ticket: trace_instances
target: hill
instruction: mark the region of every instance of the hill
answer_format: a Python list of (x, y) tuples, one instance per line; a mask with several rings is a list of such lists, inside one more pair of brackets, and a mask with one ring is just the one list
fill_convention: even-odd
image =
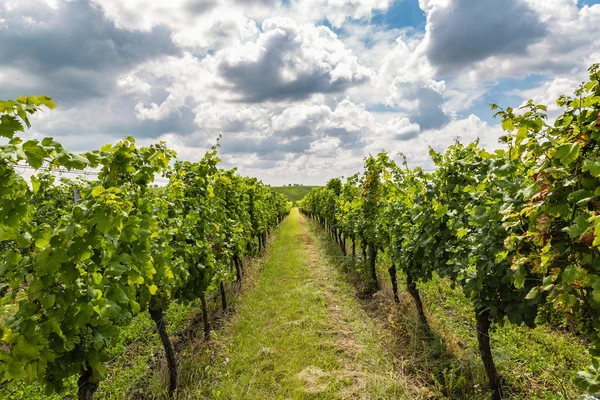
[(319, 186), (272, 186), (271, 189), (276, 192), (281, 193), (287, 196), (290, 201), (296, 202), (300, 200), (309, 192), (314, 188)]

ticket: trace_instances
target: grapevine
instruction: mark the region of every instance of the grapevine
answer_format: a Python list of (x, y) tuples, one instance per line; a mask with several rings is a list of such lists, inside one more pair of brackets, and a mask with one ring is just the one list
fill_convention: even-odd
[[(323, 189), (315, 189), (299, 203), (301, 210), (326, 226), (339, 224), (344, 234), (361, 240), (364, 254), (368, 247), (372, 284), (377, 288), (375, 265), (377, 251), (381, 249), (389, 256), (389, 271), (396, 302), (397, 298), (396, 268), (406, 273), (408, 291), (415, 301), (421, 321), (427, 327), (427, 320), (415, 282), (429, 280), (434, 272), (459, 286), (472, 302), (477, 319), (477, 331), (481, 355), (495, 400), (502, 397), (501, 380), (494, 363), (488, 334), (492, 324), (512, 323), (533, 326), (537, 323), (569, 324), (592, 341), (590, 352), (594, 357), (600, 357), (600, 282), (598, 249), (600, 245), (600, 91), (600, 65), (592, 65), (589, 70), (591, 79), (577, 90), (574, 97), (561, 96), (556, 102), (564, 111), (551, 126), (547, 123), (546, 107), (529, 101), (518, 111), (491, 106), (507, 134), (499, 139), (505, 148), (492, 153), (485, 152), (477, 142), (466, 145), (457, 142), (443, 153), (429, 152), (436, 168), (432, 173), (397, 165), (386, 153), (366, 158), (364, 173), (346, 179), (340, 196)], [(600, 358), (595, 358), (592, 366), (574, 376), (574, 383), (593, 394), (600, 389)], [(336, 208), (335, 220), (331, 215), (331, 208)]]
[[(154, 320), (169, 360), (170, 372), (176, 369), (172, 346), (164, 328), (164, 311), (171, 301), (186, 303), (200, 298), (236, 276), (229, 268), (231, 258), (244, 258), (251, 238), (260, 235), (264, 247), (266, 233), (290, 211), (290, 205), (282, 195), (273, 193), (259, 181), (245, 178), (219, 168), (216, 146), (197, 163), (177, 161), (171, 166), (175, 154), (162, 143), (139, 148), (129, 136), (115, 145), (106, 145), (98, 150), (79, 155), (68, 151), (51, 138), (24, 141), (16, 135), (30, 126), (28, 116), (44, 107), (53, 108), (54, 104), (49, 97), (40, 96), (0, 102), (0, 134), (10, 140), (0, 147), (0, 259), (1, 350), (0, 377), (1, 381), (32, 380), (44, 384), (48, 393), (61, 391), (70, 375), (78, 375), (79, 399), (90, 399), (107, 372), (104, 363), (109, 360), (108, 349), (118, 341), (121, 330), (138, 314), (147, 310)], [(57, 168), (76, 169), (93, 168), (98, 171), (96, 180), (61, 181), (58, 185), (53, 176), (45, 172), (33, 176), (30, 185), (15, 171), (21, 164), (39, 171)], [(165, 175), (170, 179), (166, 188), (150, 188), (156, 175)], [(176, 374), (171, 374), (170, 392), (176, 388)], [(251, 210), (257, 221), (251, 225)]]

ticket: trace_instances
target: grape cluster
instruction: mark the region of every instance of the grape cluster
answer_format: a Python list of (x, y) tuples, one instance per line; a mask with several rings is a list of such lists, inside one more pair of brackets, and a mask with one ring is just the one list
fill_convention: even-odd
[(547, 324), (554, 327), (563, 328), (567, 325), (567, 320), (565, 315), (559, 311), (555, 309), (552, 303), (547, 302), (538, 307), (538, 313), (535, 322), (538, 326), (539, 325)]
[(80, 348), (82, 352), (87, 352), (92, 349), (94, 335), (92, 330), (89, 326), (85, 326), (81, 331), (79, 335), (80, 340), (79, 347)]
[(596, 317), (596, 312), (590, 305), (588, 301), (584, 301), (579, 308), (576, 315), (577, 329), (578, 332), (586, 336), (590, 337), (594, 334), (595, 330), (594, 321)]

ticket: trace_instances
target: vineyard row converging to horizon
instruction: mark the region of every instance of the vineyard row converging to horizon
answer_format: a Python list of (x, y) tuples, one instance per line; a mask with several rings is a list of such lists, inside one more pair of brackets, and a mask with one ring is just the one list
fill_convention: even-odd
[[(23, 141), (17, 134), (30, 127), (29, 117), (42, 107), (55, 108), (53, 101), (46, 96), (32, 97), (0, 102), (0, 136), (7, 138), (9, 143), (0, 146), (0, 378), (3, 384), (14, 381), (36, 382), (45, 385), (47, 393), (60, 392), (71, 375), (78, 375), (77, 391), (80, 399), (92, 399), (100, 381), (107, 375), (105, 364), (110, 360), (108, 349), (116, 343), (122, 329), (130, 324), (134, 316), (144, 311), (150, 314), (165, 350), (170, 379), (169, 392), (174, 393), (177, 380), (177, 368), (172, 345), (164, 324), (164, 312), (173, 301), (184, 304), (201, 299), (206, 336), (209, 332), (206, 299), (207, 292), (220, 290), (223, 308), (227, 306), (223, 282), (241, 281), (243, 274), (242, 257), (262, 252), (266, 246), (267, 233), (289, 213), (291, 204), (284, 195), (272, 191), (258, 179), (243, 177), (232, 170), (218, 168), (217, 146), (213, 148), (198, 162), (175, 161), (176, 154), (163, 143), (137, 148), (134, 139), (129, 137), (115, 145), (105, 145), (99, 150), (79, 155), (68, 151), (51, 138)], [(60, 167), (69, 170), (82, 170), (89, 167), (99, 170), (95, 179), (57, 180), (49, 170)], [(22, 163), (41, 171), (29, 184), (16, 170)], [(169, 182), (162, 188), (150, 187), (156, 175), (163, 175)]]

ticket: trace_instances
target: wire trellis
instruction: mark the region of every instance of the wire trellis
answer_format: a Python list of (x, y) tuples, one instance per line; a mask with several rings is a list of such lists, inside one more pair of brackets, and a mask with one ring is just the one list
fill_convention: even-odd
[[(37, 169), (28, 165), (24, 164), (15, 164), (15, 170), (18, 168), (23, 170), (16, 172), (23, 176), (27, 170), (37, 172), (44, 171), (48, 171), (54, 174), (58, 174), (56, 176), (60, 177), (64, 174), (70, 174), (78, 176), (90, 177), (94, 177), (99, 175), (100, 171), (95, 171), (88, 168), (81, 170), (71, 170), (64, 168), (53, 168), (49, 166), (43, 166)], [(166, 184), (170, 183), (168, 179), (160, 177), (154, 177), (153, 183)]]

